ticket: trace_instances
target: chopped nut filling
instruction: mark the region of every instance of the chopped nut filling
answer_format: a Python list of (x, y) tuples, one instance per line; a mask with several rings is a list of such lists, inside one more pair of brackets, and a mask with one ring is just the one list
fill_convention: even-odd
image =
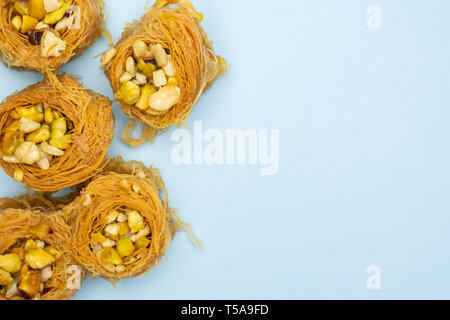
[[(73, 126), (72, 122), (54, 108), (41, 104), (32, 106), (24, 107), (18, 107), (10, 113), (10, 117), (14, 120), (5, 130), (2, 141), (3, 161), (11, 163), (23, 163), (29, 165), (35, 164), (43, 170), (50, 169), (50, 161), (55, 157), (64, 155), (64, 150), (71, 146), (73, 134), (71, 132)], [(22, 181), (24, 172), (18, 168), (13, 177), (18, 181)]]
[[(39, 299), (48, 287), (53, 275), (53, 267), (55, 263), (62, 255), (62, 253), (44, 241), (38, 238), (36, 239), (20, 240), (4, 254), (0, 255), (0, 294), (5, 296), (6, 298), (21, 297), (28, 299)], [(32, 233), (44, 237), (51, 231), (48, 225), (41, 224), (32, 228)]]
[(11, 21), (12, 26), (21, 34), (28, 36), (28, 40), (31, 45), (41, 45), (41, 57), (59, 57), (65, 50), (67, 45), (65, 41), (61, 39), (65, 32), (73, 26), (76, 18), (73, 4), (73, 0), (10, 0), (14, 10), (14, 15)]
[[(181, 91), (178, 85), (176, 70), (171, 58), (161, 44), (152, 45), (149, 47), (144, 41), (140, 40), (134, 43), (133, 48), (133, 56), (130, 56), (126, 61), (123, 72), (119, 79), (121, 86), (119, 90), (116, 94), (117, 99), (129, 105), (134, 105), (141, 110), (153, 115), (160, 115), (166, 113), (180, 101), (181, 97)], [(109, 50), (103, 57), (102, 65), (106, 65), (112, 59), (116, 52)]]
[(136, 210), (130, 210), (123, 208), (110, 211), (106, 219), (107, 225), (100, 231), (94, 232), (90, 235), (91, 243), (91, 247), (96, 254), (98, 260), (109, 272), (118, 273), (125, 271), (124, 266), (137, 260), (132, 256), (140, 249), (147, 248), (150, 243), (151, 232), (149, 224), (145, 220)]

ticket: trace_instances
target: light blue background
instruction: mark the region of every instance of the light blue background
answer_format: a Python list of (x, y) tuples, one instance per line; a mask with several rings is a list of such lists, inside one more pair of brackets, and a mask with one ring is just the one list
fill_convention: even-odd
[[(110, 154), (143, 161), (160, 168), (168, 188), (171, 206), (180, 208), (181, 218), (190, 223), (204, 246), (204, 251), (197, 250), (182, 233), (178, 233), (166, 255), (167, 260), (144, 277), (120, 282), (115, 290), (107, 281), (87, 280), (76, 299), (128, 299), (355, 298), (450, 298), (450, 168), (449, 140), (450, 136), (450, 46), (448, 41), (450, 2), (446, 0), (413, 1), (359, 0), (275, 0), (194, 0), (197, 9), (205, 15), (204, 26), (214, 42), (216, 51), (228, 59), (232, 70), (200, 99), (187, 124), (192, 131), (194, 120), (202, 120), (206, 128), (280, 129), (280, 173), (275, 176), (260, 176), (257, 166), (177, 166), (171, 162), (171, 130), (157, 139), (152, 147), (146, 146), (133, 150), (118, 139), (127, 119), (115, 108), (117, 130)], [(94, 56), (108, 48), (103, 37), (84, 56), (65, 66), (64, 71), (81, 76), (87, 87), (112, 97), (112, 92)], [(107, 27), (117, 40), (126, 21), (140, 18), (145, 0), (108, 1), (106, 9), (110, 13)], [(0, 91), (2, 98), (40, 79), (40, 75), (9, 70), (1, 66), (2, 85)], [(382, 9), (382, 30), (368, 30), (366, 9), (374, 3)], [(370, 264), (381, 267), (382, 290), (368, 290), (366, 269)], [(1, 196), (12, 196), (24, 189), (1, 172)]]

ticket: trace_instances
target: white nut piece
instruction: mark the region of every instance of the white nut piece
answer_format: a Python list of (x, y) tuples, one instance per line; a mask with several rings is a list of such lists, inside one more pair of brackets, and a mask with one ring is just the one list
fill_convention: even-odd
[(147, 78), (144, 74), (137, 72), (136, 75), (136, 81), (141, 85), (145, 85), (147, 82)]
[(39, 143), (38, 148), (40, 152), (40, 159), (45, 158), (47, 158), (50, 162), (53, 158), (53, 156), (44, 152), (42, 148), (42, 144), (40, 144)]
[(41, 270), (41, 281), (44, 282), (48, 281), (52, 276), (53, 274), (51, 266), (48, 266)]
[(145, 229), (140, 230), (136, 235), (136, 240), (139, 240), (140, 238), (148, 236), (150, 233), (150, 229), (149, 225), (147, 225), (143, 228)]
[(36, 31), (39, 31), (49, 28), (49, 25), (44, 23), (44, 21), (43, 23), (42, 21), (38, 23), (35, 28)]
[(124, 272), (125, 270), (125, 266), (121, 265), (119, 265), (115, 267), (115, 271), (118, 273)]
[(120, 224), (116, 223), (112, 224), (110, 224), (104, 227), (106, 228), (104, 229), (106, 233), (112, 236), (117, 236), (119, 234), (120, 228)]
[(116, 242), (111, 239), (108, 239), (102, 243), (102, 245), (105, 249), (107, 247), (111, 247), (115, 246)]
[(14, 156), (3, 156), (3, 161), (7, 162), (8, 163), (12, 163), (17, 164), (21, 162)]
[(170, 85), (161, 88), (160, 90), (149, 97), (149, 105), (151, 109), (158, 111), (166, 111), (173, 107), (173, 106), (179, 102), (181, 95), (181, 89), (177, 86)]
[(39, 150), (36, 144), (32, 142), (23, 142), (22, 144), (18, 146), (14, 154), (14, 155), (18, 160), (19, 162), (24, 163), (30, 165), (34, 163), (40, 159), (40, 155)]
[(60, 33), (64, 31), (68, 28), (71, 23), (71, 19), (69, 17), (65, 17), (59, 21), (55, 26), (55, 30)]
[(83, 206), (87, 206), (92, 202), (92, 198), (90, 194), (87, 194), (85, 197), (85, 199), (83, 203)]
[(27, 118), (21, 118), (19, 121), (19, 130), (25, 133), (29, 133), (34, 131), (40, 128), (41, 127), (40, 123), (39, 123)]
[(37, 164), (40, 168), (40, 169), (44, 170), (48, 170), (50, 167), (50, 163), (48, 159), (48, 158), (45, 157), (40, 159), (36, 162)]
[(16, 277), (10, 287), (6, 292), (5, 296), (7, 297), (5, 298), (9, 298), (13, 296), (19, 292), (18, 289), (17, 284), (18, 286), (18, 277)]
[(175, 77), (177, 74), (173, 63), (171, 59), (169, 59), (167, 64), (164, 66), (162, 68), (167, 76), (170, 77)]
[(129, 221), (128, 220), (128, 216), (126, 214), (122, 213), (120, 213), (117, 218), (117, 221), (122, 223), (123, 222)]
[(140, 187), (137, 185), (133, 184), (132, 186), (132, 190), (136, 193), (140, 193), (142, 191)]
[(109, 212), (106, 218), (106, 223), (110, 224), (114, 222), (114, 220), (115, 222), (117, 218), (119, 214), (120, 213), (116, 210), (113, 210)]
[(65, 41), (62, 40), (51, 31), (46, 30), (44, 33), (41, 40), (41, 56), (44, 57), (59, 57), (65, 50), (67, 45)]
[(117, 53), (117, 50), (115, 48), (111, 48), (102, 55), (101, 60), (101, 65), (104, 66), (110, 62), (114, 57)]
[(44, 0), (44, 7), (46, 12), (49, 13), (54, 11), (60, 8), (63, 4), (58, 0)]
[(156, 61), (158, 66), (162, 67), (166, 65), (168, 61), (168, 56), (165, 50), (161, 44), (151, 45), (151, 52), (153, 55)]
[(64, 151), (52, 146), (46, 142), (44, 142), (40, 144), (40, 149), (41, 147), (42, 151), (49, 155), (54, 156), (60, 156), (64, 155)]
[(116, 269), (114, 265), (108, 263), (104, 263), (103, 266), (106, 270), (112, 273), (115, 273), (116, 271)]
[(126, 61), (126, 71), (134, 78), (136, 74), (136, 69), (135, 62), (134, 58), (130, 56)]
[(135, 55), (140, 58), (145, 57), (148, 55), (148, 48), (145, 42), (141, 40), (137, 40), (133, 45), (133, 49), (134, 55)]
[(119, 80), (121, 83), (126, 82), (132, 79), (133, 77), (130, 73), (126, 72), (124, 72), (119, 79)]
[(44, 248), (45, 246), (45, 242), (41, 240), (35, 240), (36, 244), (36, 247), (39, 248)]
[(167, 79), (165, 74), (163, 70), (159, 69), (161, 70), (154, 71), (153, 74), (153, 83), (155, 87), (162, 87), (166, 85), (167, 83)]

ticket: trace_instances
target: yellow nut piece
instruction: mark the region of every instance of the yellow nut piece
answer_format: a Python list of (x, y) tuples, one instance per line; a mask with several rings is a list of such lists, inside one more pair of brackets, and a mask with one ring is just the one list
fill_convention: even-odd
[(122, 236), (123, 236), (129, 233), (130, 229), (128, 223), (126, 222), (121, 222), (120, 225), (119, 235)]
[(26, 136), (26, 141), (28, 141), (36, 143), (40, 143), (46, 141), (50, 139), (50, 129), (48, 125), (45, 124), (35, 131), (31, 133)]
[(54, 112), (51, 108), (47, 108), (44, 112), (44, 117), (45, 121), (47, 124), (51, 124), (55, 118)]
[(136, 249), (146, 248), (150, 243), (151, 241), (148, 239), (144, 237), (143, 237), (139, 239), (138, 239), (136, 243)]
[(142, 89), (141, 91), (141, 95), (138, 102), (137, 101), (136, 107), (137, 107), (142, 110), (145, 110), (149, 108), (149, 104), (148, 102), (151, 95), (157, 92), (157, 90), (154, 86), (150, 84), (146, 84)]
[(37, 245), (35, 241), (30, 239), (25, 242), (24, 248), (26, 251), (37, 248)]
[(126, 257), (132, 254), (133, 253), (135, 248), (133, 243), (130, 239), (124, 238), (126, 239), (121, 239), (117, 241), (116, 246), (117, 253), (118, 253), (120, 257)]
[(26, 33), (34, 29), (36, 25), (37, 25), (39, 21), (35, 18), (27, 15), (23, 15), (22, 19), (22, 23), (21, 27), (20, 32), (25, 34)]
[(66, 134), (65, 136), (59, 137), (51, 138), (49, 142), (50, 145), (61, 150), (64, 150), (70, 147), (71, 144), (73, 139), (73, 135), (71, 134)]
[(27, 4), (20, 1), (16, 1), (14, 4), (14, 8), (19, 14), (23, 15), (27, 15), (29, 14)]
[(15, 132), (20, 130), (20, 125), (18, 120), (13, 121), (7, 128), (6, 131), (9, 132)]
[(18, 168), (16, 169), (15, 170), (14, 175), (14, 179), (19, 182), (22, 182), (24, 177), (24, 171)]
[(45, 7), (44, 4), (44, 0), (28, 0), (28, 7), (29, 15), (39, 20), (41, 20), (45, 17), (46, 13)]
[(34, 269), (42, 269), (46, 267), (52, 263), (56, 260), (54, 256), (50, 254), (45, 250), (41, 248), (38, 248), (34, 249), (29, 249), (25, 255), (25, 260), (30, 267)]
[(167, 80), (167, 85), (176, 85), (174, 86), (178, 85), (178, 81), (177, 81), (176, 77), (172, 77), (174, 76), (170, 77)]
[(133, 82), (131, 81), (127, 81), (122, 84), (120, 90), (119, 88), (118, 96), (117, 98), (123, 102), (129, 105), (133, 105), (138, 102), (140, 95), (141, 92), (140, 87)]
[(196, 12), (195, 17), (199, 22), (202, 22), (204, 18), (203, 14), (199, 12)]
[(121, 258), (114, 248), (110, 247), (107, 247), (101, 252), (100, 257), (103, 262), (115, 265), (121, 265), (123, 262)]
[(61, 20), (64, 16), (68, 8), (72, 5), (73, 1), (74, 0), (69, 0), (71, 1), (66, 2), (62, 7), (46, 15), (43, 21), (45, 23), (49, 25), (51, 25), (55, 24)]
[(28, 298), (33, 299), (37, 294), (39, 290), (41, 277), (41, 272), (36, 270), (30, 270), (28, 266), (24, 265), (21, 270), (19, 280), (18, 287)]
[(19, 131), (15, 131), (17, 132), (6, 132), (4, 136), (2, 149), (5, 155), (9, 156), (13, 155), (19, 145), (20, 146), (24, 141), (24, 133)]
[(122, 179), (119, 184), (119, 186), (127, 190), (130, 190), (131, 188), (130, 184), (129, 184), (128, 180), (124, 179)]
[(132, 233), (135, 233), (141, 230), (145, 227), (144, 219), (137, 211), (133, 210), (128, 213), (128, 223)]
[(22, 266), (22, 262), (18, 254), (11, 253), (11, 254), (0, 255), (0, 268), (10, 273), (14, 273), (19, 272)]
[(44, 223), (41, 223), (30, 228), (29, 232), (40, 238), (43, 238), (49, 234), (51, 229), (49, 225)]
[(12, 253), (17, 254), (21, 260), (24, 260), (25, 253), (25, 249), (22, 247), (20, 248), (13, 248), (9, 250), (11, 254)]
[(57, 118), (51, 122), (51, 138), (55, 138), (64, 136), (66, 134), (67, 130), (67, 123), (65, 119), (61, 117), (60, 117), (58, 118)]
[(58, 250), (52, 246), (47, 246), (43, 249), (57, 259), (59, 259), (62, 255), (61, 251)]
[(13, 279), (10, 273), (2, 269), (0, 269), (0, 285), (4, 286), (8, 286), (12, 284), (14, 280)]
[(92, 234), (91, 237), (92, 240), (97, 242), (101, 244), (102, 243), (108, 240), (107, 239), (104, 235), (100, 234), (102, 233), (97, 232), (97, 233)]
[(137, 67), (140, 72), (145, 75), (148, 79), (152, 79), (153, 77), (153, 73), (156, 69), (156, 65), (155, 65), (152, 63), (147, 63), (142, 59), (138, 59), (138, 62)]
[(38, 110), (39, 109), (35, 106), (30, 106), (32, 107), (18, 107), (14, 110), (11, 112), (10, 116), (14, 119), (18, 120), (21, 118), (27, 118), (36, 122), (41, 123), (44, 118), (44, 114)]
[(11, 22), (15, 29), (18, 31), (20, 30), (22, 24), (22, 20), (20, 16), (17, 16), (13, 18)]

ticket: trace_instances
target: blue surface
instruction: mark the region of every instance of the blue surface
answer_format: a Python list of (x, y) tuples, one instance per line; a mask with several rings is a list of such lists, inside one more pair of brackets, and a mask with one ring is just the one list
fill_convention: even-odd
[[(154, 164), (160, 168), (168, 188), (171, 206), (180, 208), (181, 218), (191, 224), (205, 248), (202, 252), (189, 243), (185, 234), (178, 233), (166, 255), (168, 260), (142, 278), (121, 281), (115, 290), (107, 281), (87, 280), (76, 299), (109, 299), (352, 298), (450, 298), (450, 152), (448, 147), (450, 138), (450, 44), (448, 40), (450, 2), (445, 0), (415, 1), (359, 0), (283, 1), (194, 0), (197, 9), (205, 15), (204, 26), (213, 41), (217, 52), (227, 58), (232, 67), (231, 71), (200, 99), (187, 124), (192, 133), (195, 121), (203, 121), (203, 129), (280, 129), (278, 175), (262, 176), (257, 165), (176, 165), (170, 157), (176, 142), (170, 140), (175, 128), (157, 139), (152, 147), (145, 146), (134, 150), (122, 143), (119, 136), (127, 120), (115, 107), (117, 130), (110, 154)], [(112, 97), (112, 90), (93, 57), (108, 48), (103, 37), (84, 56), (65, 66), (64, 71), (83, 76), (82, 81), (87, 87)], [(145, 1), (131, 0), (125, 2), (108, 0), (109, 17), (107, 26), (117, 40), (126, 21), (139, 18)], [(1, 66), (2, 85), (0, 91), (2, 98), (40, 79), (38, 74), (16, 72)], [(371, 30), (366, 26), (368, 6), (376, 4), (381, 10), (381, 30)], [(366, 284), (370, 264), (381, 269), (381, 290), (369, 290)], [(1, 171), (1, 196), (13, 195), (23, 189)]]

